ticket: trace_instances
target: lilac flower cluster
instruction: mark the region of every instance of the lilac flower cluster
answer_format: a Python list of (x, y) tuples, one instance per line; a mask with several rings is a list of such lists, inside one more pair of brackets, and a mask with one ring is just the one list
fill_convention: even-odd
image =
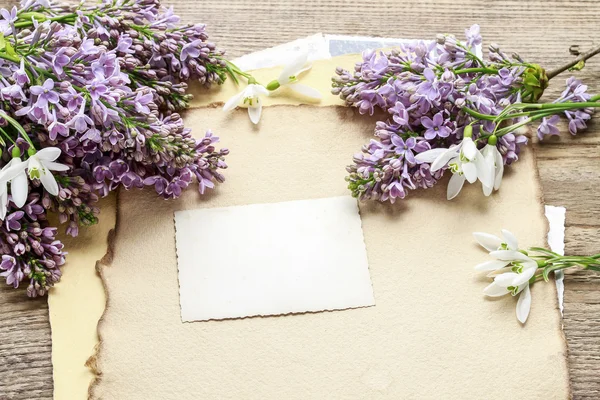
[[(439, 35), (436, 41), (429, 42), (421, 41), (408, 43), (388, 52), (365, 51), (362, 62), (357, 63), (353, 72), (338, 68), (333, 79), (332, 93), (340, 96), (348, 106), (356, 107), (360, 113), (373, 115), (377, 112), (387, 114), (375, 127), (375, 138), (362, 148), (362, 152), (354, 155), (353, 164), (347, 167), (348, 186), (354, 196), (364, 200), (369, 199), (394, 202), (405, 197), (409, 190), (432, 187), (450, 166), (432, 170), (431, 163), (419, 161), (415, 156), (430, 150), (457, 146), (462, 142), (465, 125), (473, 128), (473, 138), (479, 149), (484, 149), (491, 135), (505, 165), (517, 161), (522, 146), (527, 144), (528, 138), (520, 133), (518, 125), (524, 118), (508, 112), (509, 106), (538, 101), (548, 84), (548, 78), (543, 68), (536, 64), (527, 63), (517, 55), (509, 57), (495, 45), (489, 46), (489, 61), (484, 63), (474, 47), (482, 42), (478, 25), (466, 30), (466, 42), (461, 42), (451, 35)], [(585, 88), (573, 81), (563, 95), (562, 101), (586, 101)], [(589, 110), (566, 111), (573, 127), (580, 127), (589, 115)], [(544, 129), (551, 133), (554, 120), (544, 121)]]
[[(218, 170), (225, 168), (224, 157), (229, 151), (214, 148), (219, 139), (209, 131), (201, 139), (194, 139), (178, 112), (186, 107), (190, 98), (186, 81), (195, 79), (205, 86), (223, 82), (230, 70), (221, 52), (209, 40), (203, 25), (176, 26), (180, 18), (156, 0), (103, 1), (92, 5), (55, 5), (45, 0), (22, 0), (21, 7), (0, 12), (0, 142), (3, 148), (0, 166), (5, 171), (16, 158), (29, 157), (33, 165), (35, 152), (48, 147), (60, 149), (60, 157), (47, 165), (59, 165), (54, 175), (58, 188), (54, 194), (36, 168), (30, 165), (27, 202), (20, 208), (14, 194), (8, 195), (6, 215), (0, 230), (1, 268), (8, 283), (17, 287), (21, 281), (29, 281), (28, 296), (43, 295), (60, 277), (59, 267), (66, 260), (63, 246), (56, 238), (57, 229), (48, 224), (46, 214), (51, 211), (58, 213), (60, 223), (67, 224), (66, 232), (76, 237), (79, 227), (97, 223), (98, 208), (93, 205), (98, 199), (121, 186), (128, 189), (150, 186), (165, 199), (177, 198), (196, 178), (200, 193), (225, 179)], [(0, 199), (11, 191), (0, 188)]]
[[(566, 82), (566, 88), (558, 99), (552, 103), (558, 104), (570, 102), (579, 103), (588, 102), (593, 97), (587, 93), (588, 86), (583, 84), (580, 80), (570, 77)], [(587, 128), (587, 123), (591, 118), (594, 112), (594, 108), (589, 107), (570, 110), (565, 110), (564, 113), (568, 121), (568, 126), (569, 132), (575, 136), (578, 132)], [(557, 125), (560, 119), (559, 115), (553, 115), (550, 117), (544, 117), (537, 130), (537, 135), (540, 140), (543, 140), (544, 136), (551, 135), (559, 135), (560, 131)]]

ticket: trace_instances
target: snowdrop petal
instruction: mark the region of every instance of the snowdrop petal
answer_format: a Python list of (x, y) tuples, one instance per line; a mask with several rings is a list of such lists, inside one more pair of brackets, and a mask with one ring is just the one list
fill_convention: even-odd
[(60, 148), (54, 147), (47, 147), (40, 150), (35, 153), (35, 157), (40, 160), (47, 161), (54, 161), (60, 156), (61, 152)]
[(257, 124), (259, 123), (262, 111), (262, 103), (258, 100), (256, 103), (256, 105), (248, 108), (248, 112), (250, 119), (253, 124)]
[(12, 199), (16, 206), (21, 209), (26, 202), (28, 194), (28, 181), (24, 170), (19, 174), (11, 180), (11, 191)]
[(483, 186), (493, 188), (494, 182), (493, 165), (491, 168), (486, 162), (483, 156), (479, 155), (475, 159), (473, 163), (475, 164), (477, 171), (477, 178), (482, 182)]
[(238, 106), (244, 95), (244, 91), (241, 92), (235, 95), (228, 100), (223, 107), (223, 111), (226, 112), (230, 111), (234, 109)]
[(451, 200), (457, 196), (460, 192), (463, 186), (465, 181), (465, 177), (463, 175), (457, 174), (453, 174), (448, 184), (447, 191), (447, 200)]
[(490, 261), (484, 262), (479, 264), (475, 266), (475, 270), (480, 271), (495, 271), (505, 267), (505, 266), (509, 264), (509, 261), (492, 260)]
[(493, 191), (493, 187), (488, 187), (484, 185), (482, 185), (484, 196), (490, 196)]
[(264, 86), (255, 84), (250, 84), (252, 85), (249, 85), (250, 90), (249, 95), (254, 96), (269, 96), (269, 92)]
[(49, 170), (58, 171), (66, 171), (70, 169), (70, 167), (66, 165), (63, 164), (50, 161), (48, 161), (44, 163), (44, 167)]
[(494, 189), (497, 190), (500, 188), (503, 176), (504, 168), (504, 162), (502, 156), (498, 150), (496, 149), (494, 153), (495, 159), (495, 165), (496, 167), (494, 181)]
[(5, 188), (3, 193), (0, 193), (0, 220), (4, 220), (6, 216), (7, 210), (8, 200), (8, 196), (6, 192), (6, 188)]
[(522, 323), (525, 323), (528, 317), (530, 311), (531, 305), (531, 295), (529, 285), (527, 285), (521, 292), (517, 303), (516, 312), (517, 319)]
[(474, 239), (484, 248), (489, 251), (496, 251), (500, 247), (502, 243), (501, 239), (494, 235), (482, 232), (474, 232), (473, 235)]
[(12, 158), (6, 165), (0, 172), (0, 181), (5, 183), (13, 179), (21, 173), (27, 168), (28, 163), (23, 161), (18, 158)]
[(506, 288), (510, 286), (519, 286), (514, 284), (515, 280), (518, 276), (519, 274), (512, 272), (502, 274), (498, 275), (494, 278), (494, 282), (498, 285), (503, 287)]
[(514, 250), (499, 250), (490, 252), (490, 256), (500, 260), (513, 261), (513, 260), (526, 261), (532, 261), (531, 259), (522, 253)]
[(462, 151), (465, 157), (471, 161), (475, 160), (480, 153), (475, 144), (472, 140), (471, 138), (464, 138), (463, 141)]
[(503, 228), (502, 233), (505, 241), (508, 246), (509, 250), (512, 250), (517, 251), (518, 249), (518, 241), (514, 234), (513, 234), (509, 231)]
[(46, 171), (40, 173), (40, 180), (42, 184), (48, 193), (55, 196), (59, 193), (58, 185), (54, 176), (51, 172)]
[(289, 64), (285, 66), (280, 75), (278, 81), (281, 85), (285, 85), (291, 81), (290, 77), (296, 77), (300, 73), (307, 62), (308, 56), (308, 52), (303, 51), (293, 59)]
[(435, 149), (427, 150), (427, 151), (420, 153), (415, 156), (415, 159), (420, 163), (431, 163), (435, 161), (441, 154), (442, 154), (449, 150), (445, 148), (437, 148)]
[(468, 162), (463, 164), (462, 165), (462, 170), (464, 174), (464, 177), (470, 182), (468, 183), (473, 183), (477, 181), (478, 175), (478, 170), (476, 166), (473, 162)]
[(286, 87), (289, 87), (289, 89), (303, 97), (313, 100), (321, 100), (322, 96), (320, 92), (313, 88), (306, 85), (300, 84), (290, 84)]
[(437, 158), (435, 159), (431, 165), (431, 172), (435, 172), (440, 169), (447, 165), (450, 160), (456, 156), (458, 152), (457, 148), (451, 148), (453, 149), (448, 149), (443, 153), (439, 154)]
[(529, 267), (531, 268), (525, 268), (525, 270), (521, 273), (519, 275), (518, 273), (513, 282), (513, 286), (519, 286), (524, 284), (530, 280), (536, 272), (537, 268), (533, 268)]
[(509, 293), (507, 289), (503, 287), (496, 285), (494, 281), (491, 284), (487, 286), (484, 290), (484, 295), (491, 297), (498, 297), (503, 296)]

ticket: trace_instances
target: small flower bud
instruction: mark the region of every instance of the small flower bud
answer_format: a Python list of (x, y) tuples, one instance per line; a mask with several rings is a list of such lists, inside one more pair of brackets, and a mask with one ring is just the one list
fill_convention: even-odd
[(472, 137), (473, 128), (472, 125), (466, 125), (464, 128), (464, 137), (467, 138), (467, 137), (470, 138)]

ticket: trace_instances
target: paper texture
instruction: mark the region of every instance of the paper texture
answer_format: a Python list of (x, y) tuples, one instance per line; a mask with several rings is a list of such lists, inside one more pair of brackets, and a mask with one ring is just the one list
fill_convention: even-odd
[[(105, 232), (114, 227), (114, 205), (115, 197), (110, 196), (102, 207), (100, 223), (105, 227), (100, 234), (95, 228), (90, 228), (91, 233), (86, 235), (86, 230), (82, 229), (79, 238), (74, 240), (68, 247), (69, 254), (61, 282), (49, 294), (50, 319), (53, 345), (52, 359), (54, 370), (54, 399), (59, 400), (87, 399), (86, 393), (93, 374), (83, 363), (94, 353), (90, 350), (97, 342), (97, 320), (105, 305), (105, 298), (102, 283), (95, 271), (95, 264), (107, 249)], [(319, 88), (325, 97), (320, 106), (331, 104), (342, 104), (341, 100), (329, 93), (331, 75), (336, 66), (353, 68), (354, 63), (360, 59), (360, 55), (354, 54), (317, 62), (309, 74), (305, 76), (303, 82)], [(208, 101), (203, 103), (201, 98), (197, 100), (196, 105), (224, 101), (240, 89), (230, 82), (221, 87), (210, 92)], [(380, 374), (380, 369), (372, 368), (364, 377), (378, 387), (384, 387), (392, 377), (388, 374)], [(351, 153), (343, 154), (336, 169), (351, 161), (346, 155), (354, 152), (359, 148), (352, 144), (344, 150)], [(365, 132), (360, 145), (369, 140), (372, 135), (373, 120), (361, 127)], [(299, 101), (280, 96), (265, 99), (273, 104), (285, 102), (296, 105)], [(534, 298), (534, 307), (550, 308), (554, 305), (551, 300)], [(265, 82), (281, 70), (276, 68), (268, 71), (260, 71)], [(197, 124), (194, 128), (197, 135), (202, 129), (211, 128), (210, 124)], [(106, 202), (112, 202), (113, 206), (112, 211), (107, 207)], [(560, 374), (557, 379), (561, 383), (565, 373)], [(347, 190), (339, 190), (336, 194), (347, 194)], [(488, 315), (491, 310), (482, 310), (482, 315)], [(225, 136), (223, 142), (225, 146), (230, 146)], [(428, 200), (408, 200), (417, 203)], [(405, 205), (398, 205), (399, 210), (404, 209)], [(427, 196), (435, 196), (429, 190)], [(555, 396), (561, 398), (562, 391)], [(265, 116), (271, 109), (265, 109)], [(83, 234), (86, 240), (80, 240)], [(496, 377), (490, 376), (490, 382)], [(514, 168), (522, 168), (518, 164)], [(503, 185), (502, 191), (508, 186)], [(399, 307), (406, 307), (402, 303)], [(220, 134), (225, 132), (215, 131)]]
[(490, 280), (472, 268), (489, 256), (472, 241), (472, 232), (509, 229), (524, 241), (523, 246), (544, 245), (547, 231), (536, 168), (529, 148), (506, 174), (502, 189), (490, 198), (482, 196), (480, 187), (468, 185), (454, 202), (445, 200), (446, 180), (430, 190), (411, 192), (410, 197), (394, 205), (373, 203), (359, 205), (376, 306), (337, 312), (312, 313), (275, 317), (235, 319), (183, 324), (180, 317), (173, 211), (338, 196), (347, 194), (344, 165), (351, 161), (351, 155), (371, 137), (374, 121), (347, 108), (277, 106), (264, 113), (259, 132), (249, 121), (244, 109), (226, 115), (219, 109), (193, 110), (184, 116), (197, 133), (211, 126), (231, 148), (226, 183), (204, 198), (189, 190), (179, 200), (165, 202), (150, 191), (121, 192), (119, 200), (119, 224), (112, 263), (102, 269), (108, 293), (108, 307), (99, 326), (101, 340), (98, 364), (102, 379), (92, 388), (93, 399), (305, 399), (505, 399), (507, 393), (518, 393), (521, 398), (567, 398), (568, 386), (565, 351), (554, 285), (533, 285), (533, 305), (526, 327), (515, 321), (516, 298), (485, 300), (482, 291)]
[(332, 198), (181, 211), (175, 212), (177, 258), (179, 277), (182, 321), (234, 318), (250, 316), (338, 310), (374, 305), (366, 252), (356, 198), (345, 196)]
[[(72, 400), (85, 398), (90, 383), (94, 376), (93, 371), (85, 365), (87, 359), (95, 353), (90, 350), (97, 342), (97, 321), (105, 307), (105, 298), (103, 285), (95, 270), (96, 264), (107, 250), (106, 233), (115, 226), (115, 195), (103, 200), (104, 204), (100, 218), (101, 228), (81, 229), (80, 237), (73, 240), (65, 237), (69, 253), (61, 281), (49, 294), (50, 322), (52, 329), (52, 357), (54, 369), (54, 400)], [(303, 78), (303, 82), (317, 88), (322, 92), (324, 99), (318, 106), (344, 103), (336, 96), (331, 95), (329, 91), (331, 75), (337, 65), (351, 68), (361, 57), (355, 54), (314, 63), (314, 68)], [(201, 94), (191, 105), (195, 106), (225, 101), (240, 89), (229, 80), (222, 86), (217, 86), (207, 93), (196, 87), (196, 91)], [(299, 104), (299, 99), (279, 95), (266, 98), (267, 105), (288, 104)], [(274, 73), (279, 74), (281, 68), (255, 71), (256, 76), (262, 76), (264, 81), (272, 78)], [(205, 125), (204, 129), (211, 128)]]

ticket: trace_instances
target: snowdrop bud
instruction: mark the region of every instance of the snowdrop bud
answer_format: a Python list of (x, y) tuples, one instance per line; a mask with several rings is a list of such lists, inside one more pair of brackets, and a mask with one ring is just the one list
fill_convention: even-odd
[(272, 91), (273, 91), (279, 88), (280, 87), (280, 83), (277, 80), (273, 80), (266, 86), (267, 90)]
[(495, 135), (493, 135), (488, 138), (488, 144), (492, 146), (496, 146), (497, 142), (497, 136)]

